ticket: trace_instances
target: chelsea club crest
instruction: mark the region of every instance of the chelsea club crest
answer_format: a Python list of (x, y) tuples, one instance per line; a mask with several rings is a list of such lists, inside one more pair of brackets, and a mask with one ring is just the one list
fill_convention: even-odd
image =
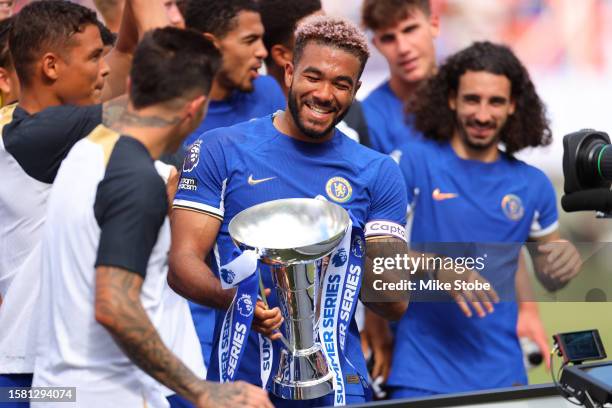
[(502, 200), (501, 206), (503, 211), (507, 218), (511, 220), (516, 221), (520, 220), (524, 214), (524, 208), (521, 198), (513, 194), (507, 194)]
[(351, 198), (352, 194), (352, 188), (349, 182), (345, 178), (341, 177), (334, 177), (329, 179), (326, 185), (326, 192), (328, 196), (334, 201), (340, 203), (345, 203)]

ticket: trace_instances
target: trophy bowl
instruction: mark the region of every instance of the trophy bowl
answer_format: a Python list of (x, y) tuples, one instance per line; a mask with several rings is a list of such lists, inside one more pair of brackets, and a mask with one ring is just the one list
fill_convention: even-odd
[(242, 249), (256, 249), (262, 262), (269, 266), (284, 321), (284, 346), (281, 350), (278, 370), (272, 381), (272, 392), (283, 399), (303, 400), (321, 397), (333, 391), (333, 373), (329, 367), (317, 336), (317, 319), (320, 314), (317, 284), (323, 280), (324, 269), (322, 259), (331, 253), (341, 242), (348, 230), (350, 223), (348, 212), (338, 205), (324, 200), (298, 198), (269, 201), (246, 209), (235, 216), (229, 224), (229, 232), (235, 244)]
[(249, 208), (236, 215), (229, 224), (229, 234), (238, 247), (259, 250), (263, 261), (267, 263), (273, 263), (277, 261), (284, 263), (295, 263), (319, 259), (329, 254), (337, 246), (344, 236), (349, 224), (349, 215), (341, 206), (326, 201), (314, 199), (295, 198), (270, 201)]

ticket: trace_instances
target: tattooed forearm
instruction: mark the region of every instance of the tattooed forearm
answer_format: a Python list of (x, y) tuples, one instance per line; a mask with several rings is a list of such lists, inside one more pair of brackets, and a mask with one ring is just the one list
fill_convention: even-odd
[(206, 383), (197, 378), (178, 358), (171, 353), (163, 343), (156, 330), (150, 321), (140, 301), (142, 278), (134, 273), (113, 267), (98, 267), (96, 271), (96, 318), (110, 333), (118, 344), (133, 362), (150, 375), (174, 391), (194, 402), (208, 389)]

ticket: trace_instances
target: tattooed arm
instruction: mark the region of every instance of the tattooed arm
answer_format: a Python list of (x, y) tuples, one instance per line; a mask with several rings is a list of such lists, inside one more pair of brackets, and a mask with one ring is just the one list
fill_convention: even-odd
[(143, 280), (140, 275), (120, 268), (103, 266), (99, 266), (96, 270), (95, 316), (97, 321), (106, 328), (129, 358), (144, 371), (163, 384), (191, 401), (198, 407), (227, 406), (272, 407), (265, 392), (261, 389), (245, 383), (218, 384), (200, 380), (165, 346), (148, 317), (140, 301), (140, 296)]

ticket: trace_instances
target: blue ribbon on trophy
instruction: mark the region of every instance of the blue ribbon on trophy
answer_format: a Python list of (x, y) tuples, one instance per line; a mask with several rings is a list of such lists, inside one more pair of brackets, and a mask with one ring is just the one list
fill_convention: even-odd
[(234, 381), (249, 337), (257, 298), (259, 274), (259, 263), (257, 253), (251, 249), (243, 252), (232, 261), (220, 268), (220, 278), (223, 289), (237, 288), (233, 301), (223, 320), (221, 342), (218, 352), (221, 382)]
[(332, 252), (322, 287), (321, 300), (322, 307), (321, 318), (319, 322), (319, 338), (323, 345), (323, 351), (330, 367), (334, 374), (334, 405), (346, 405), (346, 390), (342, 368), (342, 362), (350, 363), (344, 353), (347, 332), (355, 310), (359, 293), (363, 268), (363, 257), (365, 253), (365, 243), (363, 230), (349, 211), (351, 218), (350, 229), (352, 234), (346, 234), (339, 246)]

